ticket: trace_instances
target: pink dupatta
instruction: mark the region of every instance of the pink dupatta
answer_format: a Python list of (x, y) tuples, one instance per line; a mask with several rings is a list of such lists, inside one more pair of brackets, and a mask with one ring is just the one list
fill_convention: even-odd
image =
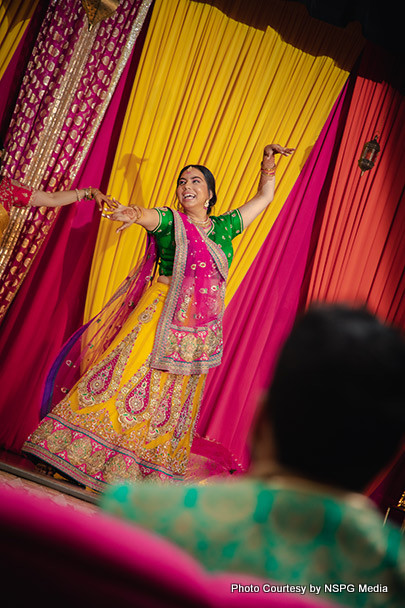
[(223, 349), (222, 324), (226, 283), (228, 272), (228, 261), (221, 248), (208, 238), (204, 231), (189, 221), (185, 214), (172, 210), (173, 215), (176, 247), (172, 280), (164, 308), (159, 321), (151, 361), (151, 367), (179, 374), (196, 374), (207, 373), (211, 368), (220, 365)]

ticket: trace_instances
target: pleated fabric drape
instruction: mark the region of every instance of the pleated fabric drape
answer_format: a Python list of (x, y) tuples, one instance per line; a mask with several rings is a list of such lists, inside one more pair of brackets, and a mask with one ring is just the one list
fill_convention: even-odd
[[(393, 324), (405, 331), (405, 186), (404, 167), (405, 145), (405, 70), (402, 60), (369, 43), (364, 52), (354, 84), (353, 93), (327, 198), (318, 214), (317, 226), (312, 235), (312, 245), (302, 290), (302, 302), (307, 306), (316, 301), (339, 302), (365, 306), (385, 322)], [(405, 443), (394, 463), (385, 469), (367, 491), (383, 510), (396, 505), (405, 490)], [(362, 176), (357, 163), (365, 143), (377, 134), (381, 150), (374, 167)]]
[(15, 52), (35, 10), (39, 0), (34, 0), (30, 3), (25, 0), (0, 0), (0, 81)]
[[(35, 188), (53, 190), (69, 188), (77, 174), (95, 135), (148, 12), (151, 0), (124, 0), (110, 17), (89, 31), (85, 12), (79, 0), (67, 0), (63, 3), (50, 3), (27, 65), (18, 98), (5, 140), (4, 174)], [(4, 316), (26, 276), (33, 261), (51, 228), (58, 211), (53, 209), (11, 207), (9, 225), (3, 235), (0, 246), (0, 318)]]
[[(51, 235), (36, 257), (28, 275), (0, 327), (0, 380), (2, 388), (0, 392), (0, 445), (17, 452), (29, 434), (39, 422), (42, 392), (47, 373), (66, 339), (81, 325), (92, 258), (97, 237), (100, 215), (99, 211), (85, 201), (62, 208), (56, 220)], [(91, 183), (106, 192), (110, 169), (110, 152), (105, 142), (114, 142), (114, 131), (122, 122), (122, 103), (127, 99), (125, 90), (132, 81), (138, 58), (136, 53), (125, 69), (87, 158), (72, 187)], [(21, 382), (21, 378), (29, 379), (29, 390), (25, 382)]]
[[(292, 160), (280, 160), (277, 177), (277, 195), (273, 204), (235, 243), (236, 250), (228, 284), (227, 298), (229, 302), (264, 241), (320, 132), (353, 64), (363, 45), (363, 39), (356, 28), (339, 29), (309, 18), (304, 7), (280, 1), (241, 3), (224, 3), (224, 10), (210, 4), (185, 0), (156, 0), (140, 65), (134, 84), (111, 175), (109, 192), (124, 204), (135, 203), (149, 207), (174, 204), (175, 177), (181, 167), (191, 162), (206, 164), (217, 178), (218, 192), (216, 215), (244, 203), (256, 190), (263, 146), (274, 141), (298, 148)], [(100, 230), (90, 282), (85, 318), (89, 318), (99, 310), (140, 256), (144, 246), (144, 232), (135, 226), (117, 238), (114, 225), (103, 219)]]
[[(383, 320), (405, 329), (405, 275), (404, 271), (405, 253), (405, 184), (404, 169), (405, 143), (405, 100), (403, 94), (405, 79), (405, 70), (401, 62), (380, 49), (368, 45), (359, 69), (326, 204), (318, 235), (314, 235), (316, 244), (307, 272), (308, 291), (306, 297), (307, 304), (318, 300), (331, 302), (342, 301), (366, 306)], [(357, 163), (365, 143), (378, 133), (381, 149), (374, 168), (362, 175)]]

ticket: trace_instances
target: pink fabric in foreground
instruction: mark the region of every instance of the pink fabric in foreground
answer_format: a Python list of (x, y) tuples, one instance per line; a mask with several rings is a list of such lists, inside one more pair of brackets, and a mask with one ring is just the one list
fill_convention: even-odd
[(307, 261), (315, 215), (334, 152), (347, 86), (343, 89), (297, 181), (259, 253), (226, 310), (224, 318), (224, 356), (221, 366), (208, 375), (199, 424), (192, 451), (196, 454), (217, 460), (240, 463), (234, 467), (241, 472), (249, 463), (247, 444), (249, 433), (261, 394), (269, 384), (279, 350), (291, 328), (298, 309), (301, 287)]
[(121, 608), (132, 607), (217, 607), (326, 608), (331, 604), (293, 593), (231, 593), (231, 584), (259, 585), (260, 591), (267, 581), (242, 574), (209, 573), (193, 558), (167, 540), (142, 529), (102, 513), (83, 513), (42, 498), (30, 496), (20, 491), (0, 486), (0, 542), (5, 559), (2, 568), (3, 594), (13, 599), (13, 605), (31, 605), (38, 601), (41, 606), (73, 607), (71, 605), (106, 607), (117, 606)]

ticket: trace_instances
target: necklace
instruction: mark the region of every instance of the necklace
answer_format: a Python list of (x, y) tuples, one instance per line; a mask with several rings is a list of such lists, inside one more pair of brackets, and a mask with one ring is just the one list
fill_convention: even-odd
[(198, 226), (206, 227), (210, 225), (211, 223), (211, 218), (208, 217), (207, 219), (203, 221), (193, 220), (189, 217), (188, 216), (188, 220), (192, 223)]

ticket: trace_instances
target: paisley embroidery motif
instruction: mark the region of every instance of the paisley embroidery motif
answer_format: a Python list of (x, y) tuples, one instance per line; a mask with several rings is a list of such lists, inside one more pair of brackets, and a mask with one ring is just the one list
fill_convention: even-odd
[(148, 404), (149, 387), (152, 373), (149, 367), (149, 357), (146, 362), (140, 368), (137, 373), (127, 384), (122, 387), (117, 396), (116, 405), (119, 421), (123, 428), (129, 428), (141, 420), (139, 416), (146, 408)]
[(183, 436), (190, 430), (190, 442), (191, 444), (194, 433), (194, 429), (197, 419), (196, 415), (193, 422), (193, 414), (195, 393), (198, 383), (198, 376), (192, 376), (187, 386), (188, 396), (186, 392), (186, 398), (178, 419), (171, 442), (171, 446), (175, 450)]
[(98, 449), (86, 459), (85, 463), (86, 465), (86, 471), (88, 475), (94, 475), (99, 472), (102, 468), (106, 460), (106, 449)]
[(71, 442), (72, 440), (72, 434), (70, 430), (71, 429), (63, 428), (58, 430), (57, 430), (50, 435), (47, 440), (47, 449), (52, 453), (56, 453), (64, 451)]
[(68, 447), (66, 451), (68, 459), (74, 466), (78, 466), (84, 463), (91, 455), (92, 451), (92, 447), (91, 440), (85, 436), (81, 436), (81, 437), (73, 441)]
[(109, 400), (116, 394), (119, 388), (123, 372), (130, 356), (142, 325), (152, 320), (155, 311), (159, 300), (155, 300), (152, 305), (146, 308), (138, 317), (138, 323), (134, 328), (107, 357), (88, 371), (79, 382), (78, 387), (79, 407), (83, 408), (95, 405)]

